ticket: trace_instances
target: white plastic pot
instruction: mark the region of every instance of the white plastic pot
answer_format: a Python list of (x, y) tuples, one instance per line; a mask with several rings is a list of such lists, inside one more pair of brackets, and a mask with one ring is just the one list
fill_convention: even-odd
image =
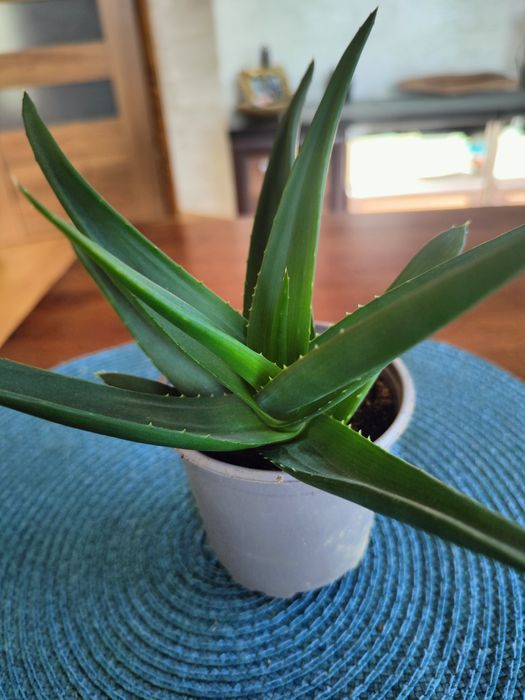
[[(228, 464), (195, 451), (181, 450), (190, 484), (198, 506), (210, 544), (221, 562), (235, 581), (247, 588), (276, 597), (290, 597), (297, 593), (316, 589), (337, 579), (359, 564), (367, 548), (374, 517), (373, 511), (305, 484), (283, 472), (254, 469)], [(415, 405), (414, 385), (406, 367), (400, 360), (395, 360), (382, 375), (395, 393), (399, 408), (397, 417), (387, 431), (375, 442), (388, 450), (407, 427)]]

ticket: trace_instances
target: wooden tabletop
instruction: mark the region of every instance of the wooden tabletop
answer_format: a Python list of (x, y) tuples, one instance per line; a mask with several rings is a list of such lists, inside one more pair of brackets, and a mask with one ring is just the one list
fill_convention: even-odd
[[(412, 255), (433, 236), (451, 225), (471, 219), (470, 247), (525, 222), (525, 206), (466, 210), (365, 215), (337, 215), (323, 221), (315, 296), (315, 315), (318, 320), (333, 321), (382, 292)], [(43, 367), (92, 351), (126, 342), (130, 336), (79, 264), (75, 264), (23, 323), (0, 350), (2, 356)], [(251, 223), (248, 219), (235, 221), (201, 220), (189, 223), (147, 226), (143, 231), (176, 260), (236, 307), (241, 306), (244, 270)], [(437, 337), (469, 350), (498, 364), (525, 379), (525, 276), (521, 276), (438, 333)]]

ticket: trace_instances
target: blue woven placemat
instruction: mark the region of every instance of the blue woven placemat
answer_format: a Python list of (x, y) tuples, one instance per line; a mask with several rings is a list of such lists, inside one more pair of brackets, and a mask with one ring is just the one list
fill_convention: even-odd
[[(525, 576), (379, 516), (374, 527), (371, 546), (360, 568), (329, 587), (285, 601), (247, 592), (231, 582), (206, 544), (178, 457), (173, 450), (143, 446), (71, 430), (2, 409), (0, 413), (0, 586), (2, 610), (0, 633), (0, 698), (129, 699), (202, 698), (289, 699), (294, 698), (476, 698), (524, 698), (525, 692), (524, 608)], [(518, 521), (525, 523), (525, 469), (522, 444), (525, 433), (525, 386), (497, 368), (446, 345), (426, 342), (405, 356), (417, 387), (417, 411), (409, 429), (395, 449), (398, 453)], [(63, 366), (63, 372), (88, 378), (100, 369), (155, 375), (142, 353), (131, 345), (89, 356)]]

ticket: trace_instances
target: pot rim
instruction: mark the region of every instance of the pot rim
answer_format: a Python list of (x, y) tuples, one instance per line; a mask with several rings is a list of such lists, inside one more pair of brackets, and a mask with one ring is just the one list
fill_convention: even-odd
[[(180, 456), (194, 465), (207, 471), (221, 476), (249, 482), (278, 483), (294, 483), (301, 484), (292, 475), (285, 472), (243, 467), (231, 464), (204, 454), (200, 451), (185, 449), (179, 449)], [(398, 439), (408, 426), (414, 410), (416, 393), (414, 383), (407, 367), (401, 359), (397, 358), (390, 363), (385, 369), (391, 371), (400, 396), (399, 410), (394, 420), (387, 430), (374, 443), (386, 449)]]

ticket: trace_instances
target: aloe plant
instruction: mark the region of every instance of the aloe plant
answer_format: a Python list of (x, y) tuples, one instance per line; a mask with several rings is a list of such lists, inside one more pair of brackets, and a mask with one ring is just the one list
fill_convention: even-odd
[(298, 479), (525, 571), (525, 530), (352, 431), (348, 421), (385, 365), (513, 277), (525, 267), (525, 225), (463, 253), (467, 226), (454, 227), (437, 236), (414, 257), (383, 295), (358, 309), (318, 336), (312, 337), (312, 291), (323, 195), (333, 140), (351, 77), (375, 19), (374, 12), (358, 31), (337, 66), (298, 154), (297, 149), (300, 115), (313, 70), (310, 65), (279, 127), (256, 213), (247, 268), (243, 315), (232, 308), (160, 251), (105, 202), (68, 162), (26, 94), (23, 104), (24, 125), (36, 159), (72, 222), (67, 222), (52, 214), (27, 191), (26, 196), (71, 242), (78, 257), (167, 383), (121, 374), (101, 374), (102, 383), (84, 381), (0, 359), (0, 404), (65, 425), (139, 442), (220, 452), (252, 449)]

